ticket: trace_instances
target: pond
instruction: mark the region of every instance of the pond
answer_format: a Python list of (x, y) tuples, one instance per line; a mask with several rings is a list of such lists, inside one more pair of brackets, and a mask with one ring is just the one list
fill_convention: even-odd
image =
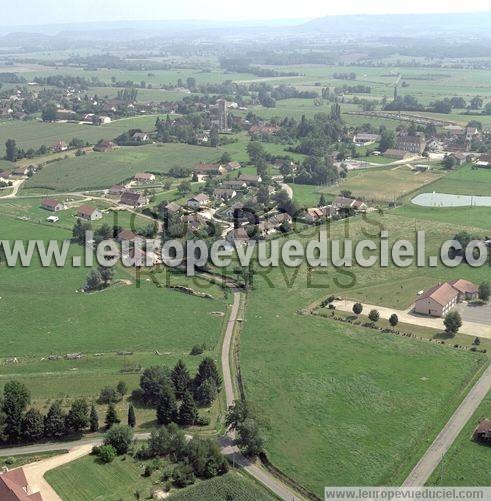
[(410, 201), (414, 204), (427, 207), (453, 207), (476, 206), (491, 206), (491, 196), (456, 195), (452, 194), (437, 193), (433, 192), (434, 193), (423, 193), (418, 195)]

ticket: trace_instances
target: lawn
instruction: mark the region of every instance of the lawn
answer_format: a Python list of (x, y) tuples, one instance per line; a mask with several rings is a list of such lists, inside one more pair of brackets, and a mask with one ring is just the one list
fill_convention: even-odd
[[(46, 474), (46, 479), (63, 499), (69, 499), (73, 501), (92, 499), (111, 501), (127, 501), (135, 499), (135, 492), (139, 492), (141, 499), (147, 499), (155, 489), (161, 488), (162, 484), (159, 469), (149, 477), (143, 477), (145, 462), (136, 461), (129, 456), (116, 458), (112, 463), (103, 465), (98, 463), (94, 456), (87, 456), (51, 471)], [(177, 501), (189, 501), (206, 499), (248, 501), (272, 501), (276, 498), (263, 488), (247, 477), (235, 471), (231, 471), (222, 477), (217, 477), (203, 481), (198, 481), (193, 485), (181, 490), (172, 489), (169, 499)]]
[(118, 457), (110, 464), (100, 464), (94, 456), (87, 456), (50, 471), (46, 473), (45, 478), (62, 498), (72, 501), (94, 499), (112, 501), (125, 500), (134, 500), (136, 491), (140, 492), (143, 499), (150, 495), (155, 487), (153, 482), (160, 481), (158, 471), (150, 477), (143, 477), (144, 464), (137, 462), (128, 456)]
[(148, 171), (156, 173), (166, 173), (173, 167), (186, 167), (192, 169), (196, 163), (217, 160), (219, 155), (215, 149), (181, 144), (166, 144), (164, 145), (152, 145), (136, 147), (124, 147), (114, 151), (105, 153), (94, 153), (53, 163), (46, 166), (38, 173), (27, 181), (24, 186), (25, 189), (40, 189), (71, 192), (76, 191), (107, 188), (114, 184), (132, 178), (136, 172)]
[(481, 445), (472, 439), (472, 435), (475, 428), (481, 419), (486, 418), (491, 419), (491, 392), (489, 392), (473, 416), (465, 426), (458, 437), (444, 457), (442, 463), (434, 472), (426, 484), (432, 486), (482, 486), (489, 487), (491, 484), (491, 469), (489, 466), (489, 446)]

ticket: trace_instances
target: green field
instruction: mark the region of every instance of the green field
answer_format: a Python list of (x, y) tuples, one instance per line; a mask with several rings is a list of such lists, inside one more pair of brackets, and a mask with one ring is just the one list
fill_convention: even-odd
[(491, 416), (491, 391), (481, 404), (475, 413), (466, 425), (443, 459), (442, 463), (434, 472), (427, 483), (427, 485), (443, 486), (484, 486), (489, 487), (491, 484), (491, 470), (489, 467), (489, 446), (481, 445), (472, 439), (473, 432), (480, 420), (484, 418), (489, 419)]
[(42, 144), (50, 147), (59, 140), (63, 140), (68, 143), (72, 138), (79, 138), (93, 145), (101, 139), (113, 139), (123, 133), (133, 128), (139, 128), (148, 131), (153, 130), (156, 118), (155, 116), (141, 116), (121, 119), (101, 126), (83, 125), (75, 123), (44, 123), (40, 121), (10, 121), (0, 122), (0, 156), (3, 156), (5, 152), (4, 146), (7, 139), (14, 139), (18, 147), (25, 149), (34, 148), (39, 148)]
[(218, 160), (219, 155), (215, 149), (181, 144), (166, 144), (161, 146), (152, 145), (136, 147), (123, 147), (115, 151), (104, 153), (93, 153), (83, 156), (60, 161), (47, 165), (38, 173), (27, 181), (24, 186), (25, 189), (40, 189), (71, 192), (84, 190), (109, 188), (113, 184), (132, 178), (135, 173), (147, 171), (165, 174), (173, 167), (186, 167), (192, 169), (196, 163)]

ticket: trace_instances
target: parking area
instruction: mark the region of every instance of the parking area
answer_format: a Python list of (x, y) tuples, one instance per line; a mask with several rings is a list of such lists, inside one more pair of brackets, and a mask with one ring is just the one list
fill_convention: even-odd
[(474, 323), (489, 325), (491, 325), (491, 303), (489, 304), (478, 306), (474, 305), (470, 305), (466, 303), (459, 303), (457, 308), (461, 315), (463, 320)]

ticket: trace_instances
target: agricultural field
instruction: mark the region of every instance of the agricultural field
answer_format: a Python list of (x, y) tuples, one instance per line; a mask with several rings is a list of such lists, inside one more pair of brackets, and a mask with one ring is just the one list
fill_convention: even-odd
[(442, 463), (434, 472), (427, 483), (427, 485), (434, 486), (484, 486), (489, 487), (491, 484), (491, 472), (489, 468), (489, 447), (479, 444), (472, 439), (472, 435), (475, 428), (481, 419), (488, 418), (491, 412), (491, 391), (481, 404), (475, 413), (466, 425), (450, 449), (444, 457)]
[(116, 183), (131, 179), (138, 172), (149, 172), (165, 174), (173, 167), (186, 167), (191, 168), (199, 162), (210, 162), (218, 159), (219, 155), (215, 149), (181, 144), (167, 144), (163, 145), (149, 145), (137, 147), (124, 147), (110, 152), (102, 153), (93, 152), (86, 155), (57, 162), (47, 165), (38, 173), (27, 181), (23, 186), (24, 190), (37, 189), (43, 189), (47, 192), (51, 191), (64, 192), (105, 189)]
[[(95, 145), (101, 139), (112, 139), (133, 128), (138, 128), (147, 131), (154, 130), (156, 116), (141, 116), (135, 117), (123, 118), (110, 123), (99, 126), (87, 125), (75, 123), (46, 123), (39, 121), (0, 121), (0, 156), (5, 155), (5, 142), (9, 139), (14, 139), (18, 147), (25, 149), (34, 148), (36, 149), (43, 145), (50, 147), (60, 139), (67, 143), (74, 138), (78, 138)], [(31, 163), (37, 163), (34, 158)]]

